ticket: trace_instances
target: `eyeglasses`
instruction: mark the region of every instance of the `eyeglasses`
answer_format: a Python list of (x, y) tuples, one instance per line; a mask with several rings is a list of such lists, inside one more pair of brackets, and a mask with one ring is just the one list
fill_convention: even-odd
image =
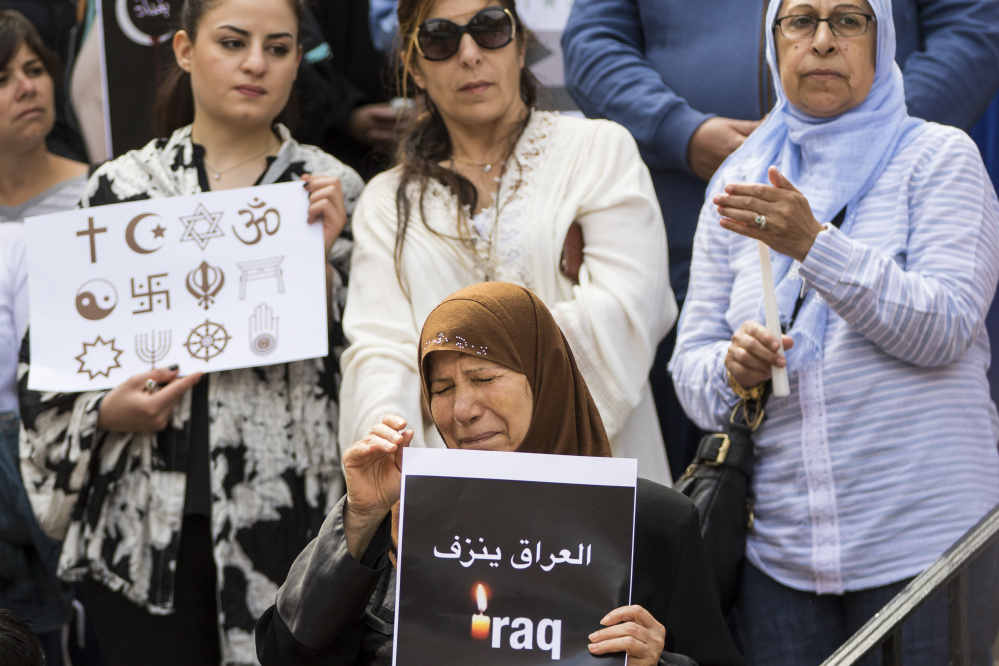
[(465, 26), (446, 19), (432, 19), (422, 22), (416, 32), (415, 39), (418, 50), (425, 59), (432, 61), (441, 61), (450, 58), (458, 51), (463, 34), (468, 33), (480, 47), (487, 49), (500, 49), (512, 41), (516, 32), (516, 24), (510, 11), (500, 6), (491, 6), (478, 11)]
[(784, 37), (791, 39), (803, 39), (812, 37), (815, 33), (820, 22), (826, 22), (834, 36), (841, 37), (856, 37), (865, 34), (871, 21), (875, 21), (875, 16), (858, 12), (845, 12), (834, 14), (825, 19), (806, 15), (790, 15), (775, 19), (773, 28), (779, 28)]

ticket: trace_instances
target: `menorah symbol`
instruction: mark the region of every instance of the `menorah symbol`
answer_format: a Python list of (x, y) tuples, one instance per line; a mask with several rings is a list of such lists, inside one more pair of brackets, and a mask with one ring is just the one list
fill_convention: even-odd
[(163, 360), (169, 352), (172, 342), (171, 333), (168, 329), (167, 331), (153, 331), (148, 334), (136, 334), (135, 345), (136, 355), (143, 361), (151, 365), (151, 369), (155, 369), (156, 363)]

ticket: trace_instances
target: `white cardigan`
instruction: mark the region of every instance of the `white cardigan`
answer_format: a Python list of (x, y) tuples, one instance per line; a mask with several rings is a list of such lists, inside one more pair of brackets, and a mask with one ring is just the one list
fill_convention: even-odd
[[(578, 119), (535, 111), (514, 151), (521, 181), (511, 202), (501, 197), (500, 229), (505, 211), (516, 209), (526, 216), (531, 233), (523, 248), (533, 272), (530, 286), (551, 310), (572, 349), (610, 437), (614, 456), (639, 458), (639, 475), (668, 485), (671, 479), (647, 377), (659, 342), (676, 321), (677, 307), (669, 284), (665, 229), (651, 179), (630, 133), (610, 121)], [(416, 188), (411, 189), (412, 208), (402, 255), (402, 288), (393, 262), (397, 223), (396, 192), (400, 176), (398, 168), (375, 177), (362, 193), (352, 218), (354, 246), (343, 328), (351, 344), (342, 357), (340, 450), (361, 439), (382, 416), (391, 412), (407, 418), (415, 431), (413, 446), (444, 446), (431, 420), (422, 408), (416, 355), (422, 326), (432, 309), (452, 292), (485, 279), (468, 247), (430, 232), (422, 218)], [(447, 189), (434, 181), (428, 189), (424, 211), (435, 230), (452, 237), (457, 235), (457, 201)], [(586, 246), (578, 286), (560, 274), (558, 267), (567, 230), (573, 221), (581, 225)], [(507, 174), (518, 175), (516, 167), (507, 167)]]

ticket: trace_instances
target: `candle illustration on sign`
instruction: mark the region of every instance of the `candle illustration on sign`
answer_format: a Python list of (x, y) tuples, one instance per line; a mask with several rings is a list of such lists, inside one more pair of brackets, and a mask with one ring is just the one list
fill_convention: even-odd
[(488, 601), (486, 589), (482, 583), (478, 583), (475, 589), (475, 597), (479, 613), (472, 616), (471, 633), (472, 637), (476, 639), (483, 640), (488, 638), (490, 631), (490, 618), (484, 614), (487, 607), (487, 601)]

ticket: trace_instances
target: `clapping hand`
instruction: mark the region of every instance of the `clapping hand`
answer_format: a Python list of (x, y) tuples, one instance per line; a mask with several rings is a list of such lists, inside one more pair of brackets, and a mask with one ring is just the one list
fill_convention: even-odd
[(737, 183), (726, 186), (724, 194), (715, 195), (712, 200), (722, 218), (720, 222), (721, 226), (738, 234), (762, 241), (776, 251), (799, 261), (804, 261), (823, 225), (814, 218), (808, 200), (772, 165), (767, 172), (772, 186), (755, 183)]

